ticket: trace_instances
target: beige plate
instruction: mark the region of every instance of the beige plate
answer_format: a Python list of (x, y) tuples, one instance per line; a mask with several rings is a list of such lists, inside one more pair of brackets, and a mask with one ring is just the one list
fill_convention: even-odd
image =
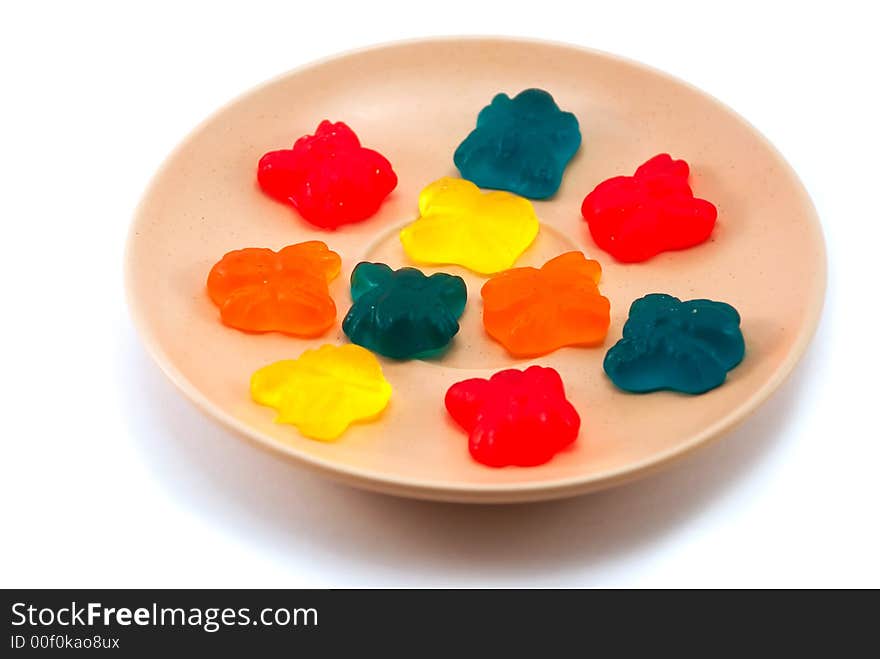
[[(727, 431), (772, 394), (802, 355), (817, 323), (826, 287), (824, 245), (816, 213), (798, 178), (775, 149), (741, 118), (702, 92), (657, 71), (615, 57), (570, 46), (530, 41), (482, 38), (429, 40), (382, 46), (316, 63), (263, 85), (219, 111), (186, 139), (160, 170), (138, 210), (128, 245), (127, 280), (132, 315), (149, 349), (167, 375), (198, 406), (244, 436), (300, 463), (353, 485), (404, 496), (467, 502), (512, 502), (569, 496), (613, 485), (652, 471)], [(478, 112), (498, 92), (516, 93), (527, 87), (543, 87), (580, 120), (584, 140), (554, 200), (535, 203), (543, 230), (518, 265), (537, 265), (566, 250), (579, 249), (603, 264), (602, 292), (611, 299), (612, 323), (604, 348), (566, 348), (536, 360), (513, 360), (481, 328), (479, 287), (484, 280), (455, 266), (443, 269), (464, 276), (471, 296), (452, 349), (441, 362), (382, 363), (394, 391), (392, 402), (378, 422), (353, 425), (337, 443), (323, 443), (303, 438), (293, 426), (273, 424), (274, 411), (250, 402), (247, 383), (254, 369), (324, 343), (346, 341), (338, 324), (320, 340), (301, 340), (276, 334), (248, 335), (222, 326), (203, 286), (209, 269), (226, 251), (249, 246), (280, 246), (320, 238), (343, 257), (343, 273), (330, 287), (342, 317), (350, 304), (346, 282), (353, 266), (361, 260), (383, 261), (397, 268), (408, 263), (397, 239), (398, 228), (416, 217), (419, 189), (442, 175), (455, 175), (451, 153), (472, 128)], [(722, 387), (697, 398), (668, 393), (631, 395), (615, 390), (601, 370), (605, 350), (618, 339), (631, 301), (648, 292), (665, 292), (684, 298), (706, 297), (731, 303), (741, 312), (748, 356)], [(455, 381), (530, 362), (557, 368), (583, 421), (577, 445), (542, 467), (491, 469), (471, 461), (466, 436), (448, 421), (443, 405), (444, 392)], [(262, 195), (255, 183), (256, 162), (265, 151), (288, 146), (325, 118), (349, 122), (365, 144), (387, 155), (399, 176), (399, 185), (374, 219), (333, 232), (315, 231), (291, 209)], [(718, 205), (719, 221), (711, 242), (684, 252), (663, 254), (643, 264), (620, 265), (594, 246), (579, 212), (582, 199), (601, 179), (627, 173), (659, 151), (685, 158), (691, 165), (694, 191)]]

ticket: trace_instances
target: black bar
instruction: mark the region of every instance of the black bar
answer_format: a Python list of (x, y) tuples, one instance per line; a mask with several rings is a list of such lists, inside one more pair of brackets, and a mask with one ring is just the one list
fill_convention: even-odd
[[(782, 649), (797, 641), (819, 642), (817, 635), (833, 630), (835, 617), (845, 621), (846, 633), (837, 637), (834, 656), (856, 656), (840, 652), (876, 624), (877, 601), (873, 592), (845, 598), (853, 607), (844, 606), (838, 593), (831, 598), (799, 593), (749, 593), (570, 590), (267, 590), (15, 590), (3, 592), (8, 637), (3, 640), (3, 657), (38, 650), (102, 649), (129, 657), (158, 651), (239, 652), (246, 658), (261, 650), (283, 652), (284, 656), (347, 656), (354, 652), (357, 659), (392, 649), (412, 657), (432, 656), (441, 649), (455, 654), (454, 658), (475, 656), (479, 648), (490, 650), (486, 656), (495, 657), (503, 648), (549, 657), (574, 655), (600, 657), (628, 656), (647, 641), (656, 649), (682, 649), (700, 639), (715, 639), (702, 656), (713, 657), (719, 649), (768, 650), (772, 637), (782, 638)], [(869, 606), (859, 605), (861, 599), (872, 601)], [(610, 642), (615, 652), (604, 652)], [(877, 647), (876, 635), (868, 647)]]

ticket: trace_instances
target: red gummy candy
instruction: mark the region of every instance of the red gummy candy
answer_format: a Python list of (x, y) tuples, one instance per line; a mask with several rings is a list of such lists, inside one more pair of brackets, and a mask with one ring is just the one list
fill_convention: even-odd
[(581, 210), (597, 245), (621, 262), (637, 262), (646, 260), (663, 251), (689, 248), (707, 240), (715, 225), (717, 210), (713, 204), (703, 199), (695, 198), (688, 184), (689, 168), (685, 160), (674, 160), (667, 154), (660, 154), (650, 159), (637, 169), (634, 176), (618, 176), (603, 181), (584, 199)]
[(579, 431), (580, 419), (575, 409), (566, 398), (562, 381), (557, 371), (549, 367), (532, 366), (523, 371), (510, 369), (497, 372), (489, 379), (475, 378), (456, 383), (446, 392), (445, 405), (452, 418), (469, 433), (469, 450), (475, 460), (491, 467), (540, 465), (550, 460), (555, 454), (575, 441)]
[(307, 221), (320, 228), (333, 229), (343, 224), (362, 221), (375, 214), (383, 201), (397, 185), (397, 177), (388, 160), (376, 151), (362, 147), (356, 134), (344, 123), (323, 120), (314, 135), (306, 135), (296, 141), (293, 148), (266, 153), (260, 160), (258, 168), (258, 181), (264, 192), (277, 200), (292, 204)]

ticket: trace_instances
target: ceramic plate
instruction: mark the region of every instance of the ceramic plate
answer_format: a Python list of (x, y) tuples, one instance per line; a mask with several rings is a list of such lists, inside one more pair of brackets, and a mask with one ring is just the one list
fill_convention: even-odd
[[(349, 484), (403, 496), (467, 502), (512, 502), (569, 496), (617, 484), (649, 472), (716, 438), (747, 416), (779, 386), (804, 351), (816, 325), (824, 297), (825, 273), (824, 245), (816, 213), (799, 180), (777, 151), (743, 119), (698, 89), (640, 64), (572, 46), (520, 40), (475, 38), (429, 40), (382, 46), (337, 57), (291, 72), (240, 97), (199, 126), (168, 159), (150, 185), (133, 221), (127, 256), (127, 286), (133, 317), (149, 350), (169, 378), (200, 408), (259, 445)], [(565, 251), (579, 249), (602, 264), (601, 292), (611, 300), (612, 323), (604, 347), (567, 348), (534, 360), (513, 359), (482, 330), (479, 288), (485, 279), (458, 267), (441, 268), (466, 279), (470, 298), (452, 349), (440, 361), (381, 362), (394, 391), (392, 402), (378, 421), (353, 425), (338, 442), (324, 443), (305, 438), (292, 426), (274, 424), (275, 411), (250, 401), (248, 383), (254, 369), (322, 344), (347, 342), (339, 325), (350, 304), (347, 277), (360, 260), (381, 261), (395, 267), (409, 265), (397, 237), (399, 228), (416, 218), (418, 191), (440, 176), (455, 175), (452, 152), (473, 127), (478, 112), (499, 91), (512, 95), (530, 86), (549, 90), (562, 108), (578, 116), (584, 140), (553, 200), (534, 202), (542, 225), (539, 237), (516, 264), (537, 266)], [(649, 292), (664, 292), (686, 299), (704, 297), (730, 302), (741, 312), (748, 355), (723, 386), (699, 397), (662, 392), (635, 396), (616, 390), (601, 370), (606, 349), (619, 338), (631, 301)], [(320, 238), (343, 257), (342, 273), (330, 286), (340, 312), (335, 327), (320, 339), (304, 340), (276, 334), (250, 335), (223, 326), (204, 289), (207, 272), (226, 251), (252, 246), (279, 247)], [(455, 381), (533, 363), (555, 367), (563, 377), (569, 397), (582, 416), (582, 430), (575, 446), (541, 467), (492, 469), (471, 460), (465, 435), (447, 418), (442, 398)], [(399, 176), (399, 185), (373, 219), (332, 232), (319, 231), (302, 220), (293, 209), (269, 199), (256, 187), (256, 165), (263, 152), (289, 146), (325, 118), (348, 122), (365, 145), (386, 154)], [(579, 213), (582, 197), (606, 177), (632, 173), (640, 163), (662, 151), (690, 162), (694, 192), (718, 205), (719, 220), (710, 242), (686, 251), (662, 254), (642, 264), (618, 264), (595, 246)]]

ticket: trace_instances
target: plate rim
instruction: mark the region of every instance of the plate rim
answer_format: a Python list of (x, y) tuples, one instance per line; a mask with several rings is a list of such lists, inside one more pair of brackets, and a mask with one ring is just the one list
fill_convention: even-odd
[[(124, 247), (124, 285), (126, 302), (134, 327), (148, 354), (177, 389), (206, 416), (258, 447), (339, 482), (369, 490), (408, 498), (465, 503), (515, 503), (563, 498), (614, 487), (653, 474), (731, 432), (770, 398), (789, 377), (809, 346), (817, 330), (827, 293), (827, 245), (818, 212), (803, 182), (782, 154), (764, 134), (745, 118), (717, 98), (683, 79), (639, 61), (601, 50), (556, 40), (490, 35), (452, 35), (388, 41), (347, 50), (313, 60), (281, 73), (238, 94), (205, 117), (184, 136), (164, 159), (149, 180), (133, 213)], [(805, 219), (816, 230), (821, 253), (815, 263), (819, 292), (810, 301), (800, 330), (787, 357), (764, 384), (742, 403), (716, 422), (693, 435), (690, 441), (642, 460), (602, 474), (523, 483), (464, 483), (453, 481), (428, 481), (388, 475), (382, 472), (352, 467), (302, 452), (292, 446), (271, 440), (211, 402), (173, 364), (150, 331), (134, 294), (134, 247), (143, 207), (162, 175), (176, 157), (202, 129), (236, 103), (282, 80), (321, 65), (375, 51), (432, 43), (448, 44), (462, 41), (512, 44), (561, 48), (619, 62), (688, 88), (722, 109), (751, 130), (787, 170), (810, 211)]]

